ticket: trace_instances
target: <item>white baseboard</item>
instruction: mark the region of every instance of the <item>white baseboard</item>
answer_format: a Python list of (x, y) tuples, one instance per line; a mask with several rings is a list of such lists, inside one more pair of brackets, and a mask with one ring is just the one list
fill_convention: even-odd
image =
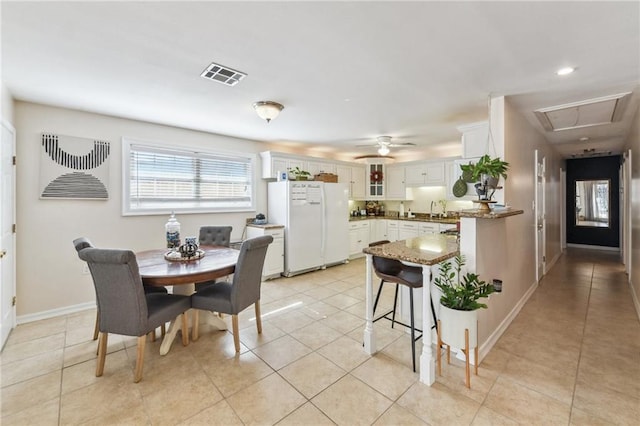
[(95, 302), (88, 302), (84, 303), (55, 309), (36, 313), (18, 316), (16, 318), (16, 324), (23, 324), (40, 320), (47, 319), (63, 315), (79, 312), (90, 309), (94, 309), (96, 306)]
[(621, 248), (617, 247), (610, 247), (604, 246), (592, 245), (578, 244), (570, 243), (566, 246), (572, 248), (580, 248), (598, 250), (619, 252)]
[(504, 333), (513, 320), (514, 320), (523, 307), (538, 287), (537, 282), (534, 282), (523, 296), (505, 318), (488, 338), (479, 348), (479, 357), (481, 361), (490, 351)]
[(562, 254), (562, 252), (558, 252), (550, 262), (546, 263), (545, 268), (545, 274), (547, 274), (555, 264)]
[(640, 319), (640, 301), (631, 280), (630, 279), (628, 284), (629, 284), (632, 296), (632, 298), (636, 311), (639, 321)]

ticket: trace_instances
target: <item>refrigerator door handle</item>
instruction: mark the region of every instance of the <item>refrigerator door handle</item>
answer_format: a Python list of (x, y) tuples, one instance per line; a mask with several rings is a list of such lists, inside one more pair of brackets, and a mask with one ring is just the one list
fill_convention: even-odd
[(322, 211), (321, 228), (321, 236), (322, 234), (321, 245), (322, 263), (324, 267), (324, 265), (326, 256), (325, 251), (326, 242), (327, 236), (326, 224), (327, 218), (327, 203), (325, 191), (325, 187), (323, 185), (320, 192), (321, 196)]

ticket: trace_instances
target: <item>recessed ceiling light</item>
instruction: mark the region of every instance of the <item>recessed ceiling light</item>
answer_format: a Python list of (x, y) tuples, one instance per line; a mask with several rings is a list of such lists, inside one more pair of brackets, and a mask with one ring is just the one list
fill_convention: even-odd
[(589, 137), (582, 137), (578, 139), (580, 140), (578, 141), (585, 142), (589, 140)]
[(565, 67), (556, 71), (556, 74), (560, 76), (562, 76), (570, 74), (574, 72), (575, 70), (575, 68), (571, 67)]

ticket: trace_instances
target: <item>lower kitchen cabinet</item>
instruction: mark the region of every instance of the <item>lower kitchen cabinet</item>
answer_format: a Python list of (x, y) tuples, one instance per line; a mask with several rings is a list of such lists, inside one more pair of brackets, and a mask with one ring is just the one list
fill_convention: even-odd
[(349, 222), (349, 233), (350, 249), (349, 254), (350, 258), (360, 257), (364, 255), (362, 250), (370, 244), (370, 224), (368, 220), (364, 220), (360, 221)]
[(273, 241), (268, 247), (264, 263), (262, 274), (263, 279), (279, 277), (284, 270), (284, 226), (280, 227), (253, 225), (247, 225), (247, 238), (249, 239), (265, 235), (270, 235), (273, 237)]
[(419, 236), (419, 222), (409, 222), (401, 221), (399, 225), (399, 231), (398, 240), (404, 240), (412, 238), (415, 238)]

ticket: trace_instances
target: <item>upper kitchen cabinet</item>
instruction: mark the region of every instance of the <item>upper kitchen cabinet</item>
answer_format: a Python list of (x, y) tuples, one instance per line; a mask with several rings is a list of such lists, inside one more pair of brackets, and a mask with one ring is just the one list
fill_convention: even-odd
[(306, 170), (310, 172), (311, 176), (314, 176), (321, 173), (327, 173), (336, 174), (336, 167), (335, 163), (328, 162), (324, 161), (315, 161), (309, 160), (307, 163), (307, 168)]
[(385, 198), (388, 200), (402, 200), (406, 199), (405, 169), (405, 167), (401, 165), (390, 165), (386, 167), (386, 175), (385, 179), (386, 183), (386, 193)]
[(303, 170), (307, 170), (307, 161), (300, 157), (268, 151), (260, 153), (262, 164), (262, 179), (276, 179), (278, 176), (278, 172), (288, 172), (296, 167), (298, 167)]
[(439, 161), (435, 162), (422, 162), (417, 164), (407, 165), (405, 167), (405, 182), (406, 186), (442, 186), (446, 184), (445, 169), (445, 165), (443, 161)]
[(456, 128), (462, 133), (462, 146), (463, 158), (467, 159), (480, 157), (488, 152), (489, 126), (488, 121), (478, 122), (460, 126)]
[(368, 176), (364, 176), (367, 182), (367, 199), (385, 199), (385, 166), (382, 164), (368, 164), (367, 167)]
[(351, 166), (339, 164), (336, 167), (336, 173), (338, 176), (338, 183), (345, 183), (349, 184), (349, 197), (353, 199), (365, 199), (366, 191), (365, 192), (366, 176), (366, 170), (365, 166)]

